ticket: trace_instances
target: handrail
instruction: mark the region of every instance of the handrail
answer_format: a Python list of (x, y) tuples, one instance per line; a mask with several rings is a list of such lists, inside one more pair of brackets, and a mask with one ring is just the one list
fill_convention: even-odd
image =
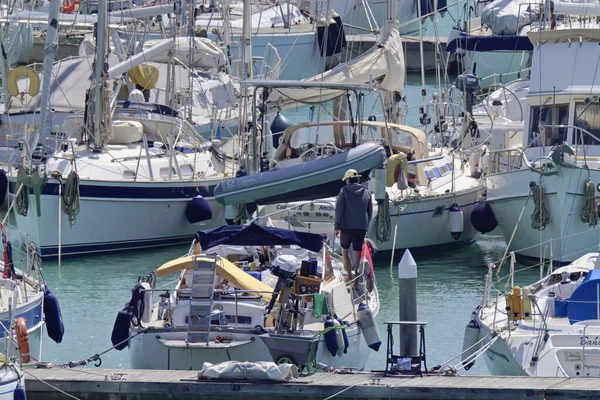
[(568, 125), (562, 124), (549, 125), (543, 124), (545, 125), (539, 125), (540, 128), (551, 128), (568, 129), (572, 129), (580, 131), (586, 134), (596, 140), (599, 144), (600, 146), (600, 138), (590, 132), (584, 128), (573, 125), (566, 124)]
[[(523, 165), (523, 160), (527, 166), (527, 161), (524, 153), (522, 149), (518, 148), (510, 148), (506, 149), (494, 150), (488, 152), (490, 159), (488, 169), (488, 174), (493, 174), (517, 170), (521, 169)], [(506, 166), (508, 170), (502, 170), (499, 166)], [(503, 157), (504, 154), (506, 158), (506, 163), (502, 163)], [(518, 160), (518, 163), (515, 165), (513, 160)]]

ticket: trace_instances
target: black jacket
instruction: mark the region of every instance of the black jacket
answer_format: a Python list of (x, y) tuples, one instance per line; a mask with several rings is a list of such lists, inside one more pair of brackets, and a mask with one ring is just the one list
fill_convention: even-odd
[(363, 186), (355, 183), (343, 187), (340, 191), (336, 201), (335, 218), (335, 230), (346, 229), (368, 230), (369, 223), (371, 219), (373, 211), (371, 193)]

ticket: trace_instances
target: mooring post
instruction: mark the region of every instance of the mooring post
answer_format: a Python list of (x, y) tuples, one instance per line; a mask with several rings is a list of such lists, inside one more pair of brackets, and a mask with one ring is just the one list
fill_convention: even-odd
[[(399, 290), (399, 321), (417, 321), (417, 266), (409, 250), (407, 248), (398, 266)], [(417, 346), (418, 340), (416, 325), (400, 325), (400, 355), (404, 357), (413, 357), (418, 356)]]

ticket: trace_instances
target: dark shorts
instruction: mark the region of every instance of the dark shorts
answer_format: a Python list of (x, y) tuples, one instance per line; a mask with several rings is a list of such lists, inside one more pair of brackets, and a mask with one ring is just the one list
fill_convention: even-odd
[(340, 244), (343, 249), (349, 249), (351, 244), (354, 251), (361, 251), (363, 246), (364, 241), (366, 234), (367, 230), (353, 229), (341, 229), (340, 234)]

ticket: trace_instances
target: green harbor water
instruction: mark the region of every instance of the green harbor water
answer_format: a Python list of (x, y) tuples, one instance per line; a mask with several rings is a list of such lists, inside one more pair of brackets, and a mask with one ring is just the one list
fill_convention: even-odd
[[(130, 299), (131, 291), (138, 278), (163, 263), (187, 252), (188, 246), (180, 246), (132, 252), (117, 252), (62, 260), (60, 269), (56, 261), (43, 262), (43, 274), (49, 286), (59, 299), (66, 330), (63, 342), (58, 345), (45, 336), (43, 344), (43, 354), (46, 361), (59, 364), (75, 360), (86, 359), (111, 347), (110, 337), (116, 315)], [(481, 302), (484, 280), (488, 263), (499, 261), (505, 250), (505, 244), (498, 232), (483, 236), (475, 243), (454, 251), (439, 252), (432, 248), (428, 253), (415, 256), (418, 267), (418, 319), (427, 322), (426, 335), (428, 367), (443, 363), (461, 352), (464, 329), (474, 308)], [(385, 328), (382, 322), (399, 318), (397, 265), (402, 255), (397, 252), (390, 271), (390, 255), (381, 255), (376, 260), (376, 276), (380, 295), (381, 307), (377, 319), (384, 344), (378, 352), (371, 352), (367, 369), (383, 369), (385, 361)], [(102, 367), (129, 368), (127, 349), (122, 351), (113, 350), (102, 356)], [(405, 92), (410, 106), (418, 106), (421, 102), (420, 76), (409, 75)], [(515, 280), (521, 284), (531, 283), (539, 278), (539, 271), (535, 268), (529, 268)], [(292, 121), (308, 117), (308, 107), (285, 112)], [(469, 373), (474, 374), (488, 374), (482, 358)], [(159, 281), (157, 288), (173, 287), (176, 275)], [(413, 109), (408, 116), (408, 124), (416, 125), (418, 119), (417, 110)], [(427, 78), (428, 99), (435, 90), (433, 78)], [(8, 233), (16, 240), (18, 234), (13, 230)], [(416, 229), (399, 225), (398, 229)], [(503, 270), (503, 274), (509, 273), (507, 264)], [(368, 108), (363, 115), (371, 115)], [(527, 268), (518, 264), (517, 269)], [(426, 225), (417, 229), (427, 229)]]

